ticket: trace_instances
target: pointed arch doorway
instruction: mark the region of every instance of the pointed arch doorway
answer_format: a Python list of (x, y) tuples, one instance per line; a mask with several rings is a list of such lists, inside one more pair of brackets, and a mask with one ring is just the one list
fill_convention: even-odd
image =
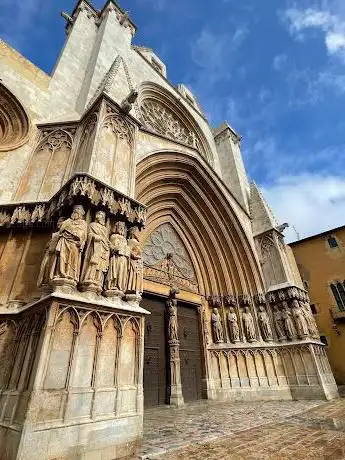
[[(171, 382), (166, 310), (167, 296), (159, 295), (145, 292), (143, 297), (142, 306), (152, 314), (147, 318), (145, 328), (144, 355), (144, 377), (143, 381), (144, 391), (144, 404), (146, 408), (170, 403), (170, 386)], [(202, 365), (199, 321), (196, 304), (178, 301), (177, 312), (181, 384), (184, 403), (202, 398)]]
[[(150, 283), (152, 293), (146, 292), (143, 299), (143, 305), (151, 314), (146, 323), (144, 353), (144, 395), (145, 407), (149, 407), (169, 403), (176, 404), (201, 398), (201, 382), (202, 378), (201, 365), (201, 345), (199, 331), (199, 320), (197, 310), (198, 304), (190, 300), (199, 293), (197, 279), (191, 258), (181, 238), (171, 223), (165, 221), (150, 233), (144, 244), (143, 256), (145, 267), (145, 280)], [(172, 344), (168, 326), (168, 295), (172, 286), (180, 291), (185, 300), (178, 298), (176, 306), (178, 338), (173, 343), (174, 350), (171, 349)], [(174, 382), (175, 377), (178, 381), (177, 388)], [(176, 357), (171, 361), (171, 353)]]
[[(155, 252), (148, 254), (151, 260), (144, 274), (146, 291), (168, 296), (172, 273), (184, 285), (179, 288), (188, 294), (188, 300), (192, 303), (196, 296), (201, 304), (202, 320), (198, 324), (203, 333), (198, 335), (202, 354), (202, 378), (204, 396), (214, 398), (214, 387), (212, 365), (209, 352), (211, 332), (210, 323), (210, 306), (207, 301), (210, 297), (230, 294), (236, 297), (243, 295), (253, 295), (264, 290), (264, 285), (260, 267), (247, 231), (248, 220), (244, 218), (244, 211), (207, 163), (201, 158), (189, 154), (167, 151), (153, 153), (143, 159), (137, 164), (136, 177), (136, 199), (146, 204), (148, 210), (146, 227), (142, 235), (143, 248), (160, 226), (168, 224), (174, 229), (182, 242), (193, 268), (193, 276), (189, 276), (184, 266), (186, 259), (177, 257), (172, 267), (168, 257), (164, 257), (170, 249), (176, 247), (175, 240), (166, 251), (165, 239), (158, 244), (163, 248), (159, 258)], [(224, 305), (222, 309), (223, 321), (226, 325), (226, 310)], [(184, 375), (183, 379), (188, 381), (188, 377)], [(181, 367), (181, 376), (184, 371)]]

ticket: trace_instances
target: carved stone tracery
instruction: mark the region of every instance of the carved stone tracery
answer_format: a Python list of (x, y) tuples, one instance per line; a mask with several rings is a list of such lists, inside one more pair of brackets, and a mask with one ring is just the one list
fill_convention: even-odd
[(109, 106), (107, 108), (107, 115), (103, 122), (103, 127), (109, 128), (116, 134), (119, 139), (123, 139), (127, 141), (129, 145), (133, 147), (134, 141), (134, 131), (133, 127), (129, 124), (121, 114), (115, 111)]
[(198, 148), (200, 144), (195, 132), (187, 127), (174, 112), (161, 102), (157, 100), (148, 98), (143, 101), (141, 108), (142, 117), (144, 122), (148, 128), (161, 135), (166, 136), (188, 145), (194, 148)]
[(72, 146), (73, 139), (72, 136), (76, 130), (74, 129), (67, 130), (59, 129), (51, 132), (47, 131), (42, 132), (43, 139), (40, 143), (39, 150), (47, 150), (53, 153), (58, 150), (65, 148), (65, 149), (70, 150)]
[(143, 258), (145, 266), (145, 278), (150, 279), (170, 285), (174, 284), (183, 289), (189, 290), (193, 292), (198, 292), (198, 286), (194, 269), (192, 262), (182, 241), (172, 226), (168, 223), (160, 226), (152, 233), (146, 242), (143, 251)]

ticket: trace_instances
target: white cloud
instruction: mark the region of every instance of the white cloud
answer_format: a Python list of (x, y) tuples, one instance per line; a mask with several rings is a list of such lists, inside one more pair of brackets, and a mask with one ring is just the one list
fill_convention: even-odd
[[(306, 9), (290, 8), (283, 12), (282, 16), (284, 21), (287, 23), (291, 34), (298, 39), (305, 38), (302, 32), (308, 29), (315, 29), (320, 31), (323, 35), (326, 48), (329, 55), (337, 55), (341, 57), (345, 60), (345, 20), (341, 14), (335, 14), (327, 9), (320, 9), (308, 8)], [(326, 3), (325, 2), (326, 7), (331, 6)]]
[(299, 32), (306, 28), (319, 27), (327, 30), (329, 26), (333, 21), (332, 15), (327, 11), (318, 11), (314, 9), (310, 8), (302, 10), (295, 8), (290, 8), (285, 11), (284, 15), (289, 24), (291, 33)]
[(287, 55), (283, 54), (278, 54), (280, 55), (276, 55), (273, 60), (273, 66), (274, 70), (280, 71), (281, 70), (284, 68), (288, 61), (288, 59)]
[(326, 36), (326, 43), (328, 50), (330, 54), (334, 54), (338, 52), (343, 50), (345, 47), (345, 34), (338, 33), (334, 32), (335, 33), (328, 33)]
[(237, 47), (240, 46), (248, 35), (249, 33), (249, 29), (246, 27), (238, 27), (235, 32), (232, 39), (233, 44)]
[(292, 241), (297, 239), (296, 231), (300, 238), (310, 236), (345, 224), (345, 179), (334, 175), (302, 174), (304, 175), (287, 176), (283, 176), (270, 186), (263, 187), (263, 191), (266, 199), (276, 215), (277, 219), (280, 223), (287, 222), (290, 224), (290, 228), (285, 232), (287, 240)]
[(191, 53), (193, 61), (200, 66), (206, 69), (212, 70), (216, 70), (224, 64), (224, 59), (227, 53), (228, 48), (229, 36), (227, 35), (216, 34), (209, 30), (203, 28), (191, 46)]

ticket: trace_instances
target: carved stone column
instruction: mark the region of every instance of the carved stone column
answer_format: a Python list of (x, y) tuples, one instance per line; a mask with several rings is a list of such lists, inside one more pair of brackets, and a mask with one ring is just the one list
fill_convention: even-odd
[(184, 404), (182, 389), (180, 366), (180, 357), (178, 333), (177, 306), (177, 301), (176, 296), (179, 292), (179, 289), (171, 288), (170, 295), (166, 303), (167, 313), (167, 323), (169, 363), (169, 370), (168, 381), (169, 383), (168, 390), (169, 405), (180, 406)]

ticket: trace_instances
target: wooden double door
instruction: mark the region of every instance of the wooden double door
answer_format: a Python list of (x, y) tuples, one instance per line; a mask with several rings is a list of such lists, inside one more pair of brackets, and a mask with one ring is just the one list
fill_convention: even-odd
[[(149, 295), (145, 295), (143, 299), (142, 306), (152, 314), (146, 318), (145, 329), (144, 356), (144, 401), (145, 407), (149, 407), (166, 404), (168, 400), (167, 390), (169, 382), (169, 375), (168, 346), (166, 328), (166, 320), (165, 305), (166, 299)], [(181, 379), (183, 394), (185, 402), (201, 399), (202, 395), (201, 390), (201, 358), (198, 316), (195, 305), (191, 306), (179, 301), (177, 309), (178, 315), (178, 324), (180, 347)]]

